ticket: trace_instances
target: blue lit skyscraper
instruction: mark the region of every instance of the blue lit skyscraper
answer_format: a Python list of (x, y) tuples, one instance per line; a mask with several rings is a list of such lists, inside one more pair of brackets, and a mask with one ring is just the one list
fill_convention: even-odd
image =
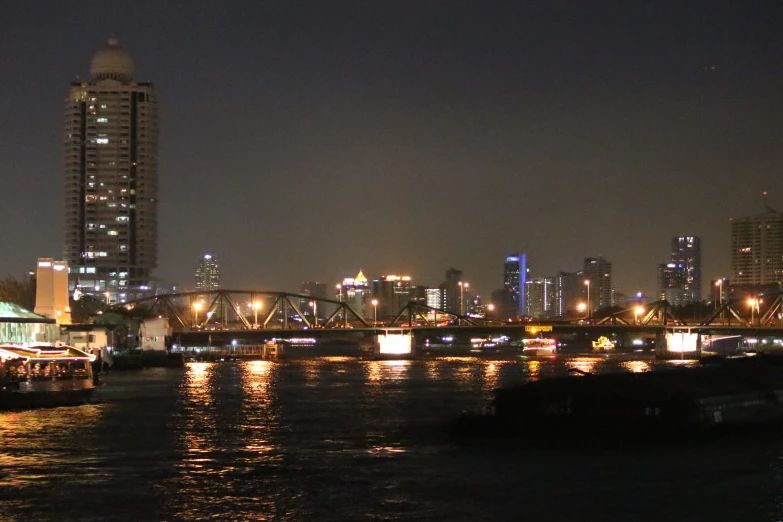
[(513, 299), (517, 317), (525, 316), (526, 308), (525, 291), (528, 271), (526, 259), (526, 254), (520, 253), (507, 256), (504, 266), (504, 291)]

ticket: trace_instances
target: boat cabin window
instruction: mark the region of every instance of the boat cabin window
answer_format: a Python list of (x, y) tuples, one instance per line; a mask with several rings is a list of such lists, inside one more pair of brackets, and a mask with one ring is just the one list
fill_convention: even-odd
[(30, 378), (34, 380), (50, 380), (52, 375), (52, 370), (51, 365), (47, 362), (35, 362), (30, 364)]
[(89, 377), (88, 372), (87, 362), (82, 360), (71, 361), (71, 365), (72, 373), (74, 378), (85, 378)]
[(11, 380), (26, 380), (28, 372), (25, 363), (19, 360), (15, 360), (11, 361), (7, 361), (4, 366), (6, 371), (6, 376)]
[(64, 379), (70, 379), (72, 376), (72, 374), (69, 361), (60, 361), (52, 363), (55, 379), (61, 380)]

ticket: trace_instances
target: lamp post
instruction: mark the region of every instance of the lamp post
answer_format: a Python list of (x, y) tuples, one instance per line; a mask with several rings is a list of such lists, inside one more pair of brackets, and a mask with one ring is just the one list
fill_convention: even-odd
[(200, 310), (202, 306), (200, 302), (197, 302), (193, 304), (194, 316), (194, 326), (198, 327), (198, 313)]
[(579, 303), (577, 306), (577, 311), (581, 313), (585, 313), (587, 306), (585, 303)]
[(341, 302), (342, 302), (343, 298), (343, 288), (341, 284), (337, 284), (336, 287), (339, 293), (338, 296), (338, 301)]
[(494, 311), (495, 307), (494, 304), (490, 303), (486, 305), (485, 318), (485, 323), (488, 322), (490, 313)]
[(750, 306), (751, 310), (751, 326), (753, 326), (755, 322), (755, 317), (754, 312), (760, 312), (759, 308), (760, 300), (754, 298), (750, 298), (748, 302)]
[(259, 301), (255, 301), (254, 303), (253, 301), (254, 317), (254, 328), (258, 328), (258, 311), (261, 307), (261, 302)]
[(468, 288), (469, 287), (469, 283), (465, 282), (464, 283), (460, 281), (458, 284), (460, 288), (460, 315), (464, 315), (464, 289)]
[(722, 302), (722, 280), (717, 280), (715, 283), (717, 290), (718, 297), (717, 302), (717, 306), (721, 306)]
[(374, 317), (373, 326), (376, 326), (377, 324), (377, 309), (378, 301), (377, 299), (373, 299), (371, 302), (374, 308)]
[(591, 318), (592, 306), (590, 296), (590, 280), (585, 280), (584, 284), (586, 285), (587, 289), (587, 302), (588, 322), (592, 321), (591, 320)]
[(317, 329), (318, 325), (317, 306), (317, 302), (313, 300), (309, 303), (313, 310), (314, 325)]
[(644, 308), (640, 306), (636, 306), (634, 310), (635, 318), (635, 324), (638, 324), (638, 315), (644, 312)]

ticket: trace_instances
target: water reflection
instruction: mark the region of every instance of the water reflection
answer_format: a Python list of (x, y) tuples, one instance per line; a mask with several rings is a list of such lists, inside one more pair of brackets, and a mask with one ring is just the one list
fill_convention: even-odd
[(650, 371), (652, 368), (652, 364), (647, 361), (635, 360), (637, 361), (624, 361), (620, 363), (620, 366), (629, 371), (634, 373), (638, 373)]
[(528, 360), (527, 363), (528, 371), (530, 380), (537, 380), (539, 376), (541, 363), (536, 360)]
[(499, 370), (500, 364), (495, 362), (490, 361), (484, 363), (484, 389), (490, 391), (491, 391), (497, 388), (499, 384)]
[(408, 360), (386, 360), (384, 361), (369, 361), (365, 362), (367, 383), (374, 386), (396, 382), (404, 381), (407, 377), (408, 370), (412, 361)]
[(600, 360), (599, 359), (584, 357), (577, 357), (566, 361), (565, 364), (568, 369), (575, 369), (580, 372), (587, 373), (595, 373), (598, 364)]
[[(72, 473), (74, 469), (92, 468), (100, 456), (84, 452), (81, 447), (90, 440), (90, 434), (102, 420), (105, 405), (85, 405), (77, 407), (68, 407), (4, 413), (0, 413), (0, 440), (3, 446), (0, 455), (0, 487), (10, 491), (35, 485), (41, 487), (55, 487), (61, 476)], [(96, 470), (88, 474), (81, 474), (77, 481), (80, 485), (104, 482), (110, 475), (104, 470)]]

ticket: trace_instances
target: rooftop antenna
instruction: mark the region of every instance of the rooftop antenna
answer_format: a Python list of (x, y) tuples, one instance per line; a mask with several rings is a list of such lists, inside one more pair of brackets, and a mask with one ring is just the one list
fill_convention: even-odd
[(768, 193), (767, 191), (763, 191), (762, 196), (763, 205), (768, 212), (777, 212), (776, 210), (769, 206), (768, 199), (767, 200)]

